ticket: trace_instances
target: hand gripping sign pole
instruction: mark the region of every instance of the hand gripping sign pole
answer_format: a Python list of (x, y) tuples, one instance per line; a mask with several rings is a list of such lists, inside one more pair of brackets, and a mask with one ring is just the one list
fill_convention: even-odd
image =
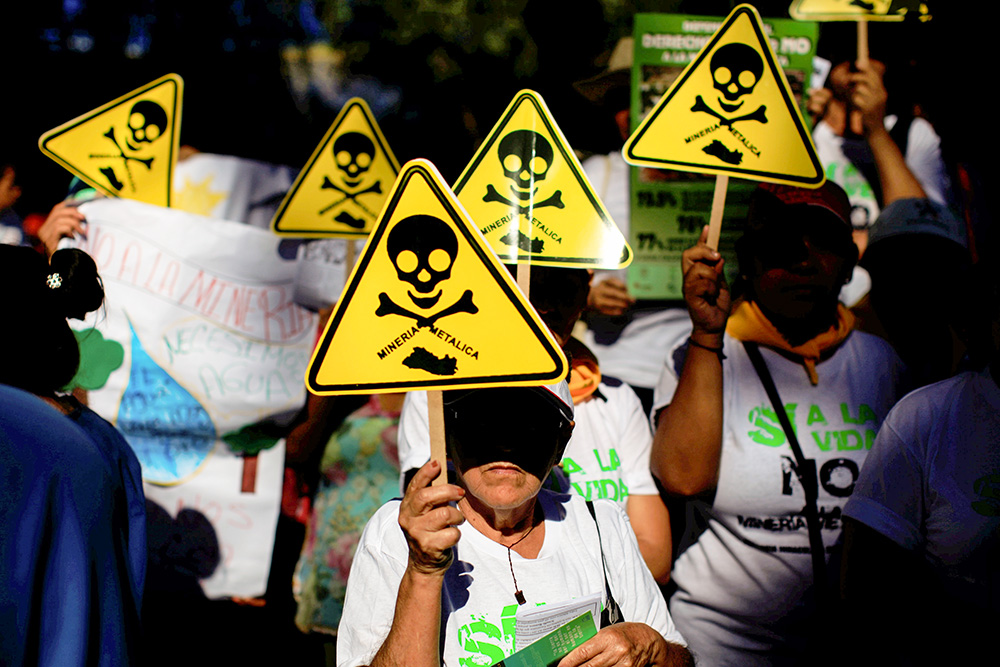
[(859, 64), (866, 64), (869, 58), (868, 39), (868, 23), (872, 21), (881, 22), (900, 22), (913, 19), (922, 22), (932, 20), (926, 2), (883, 2), (877, 3), (845, 2), (838, 0), (794, 0), (789, 9), (789, 14), (793, 19), (801, 21), (855, 21), (857, 25), (857, 60)]
[(859, 66), (867, 66), (869, 61), (868, 30), (868, 23), (867, 18), (863, 16), (859, 16), (857, 23), (857, 60)]
[(724, 174), (717, 174), (709, 222), (709, 229), (707, 241), (707, 245), (713, 250), (717, 250), (721, 233), (721, 225), (724, 211), (726, 194), (728, 187), (729, 176)]

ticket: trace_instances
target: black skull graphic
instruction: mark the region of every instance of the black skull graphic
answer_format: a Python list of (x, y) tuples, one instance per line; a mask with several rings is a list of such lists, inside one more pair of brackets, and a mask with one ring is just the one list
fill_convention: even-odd
[(715, 88), (721, 92), (724, 98), (732, 104), (727, 104), (720, 99), (719, 104), (726, 113), (736, 112), (744, 103), (740, 98), (751, 93), (763, 74), (763, 63), (759, 54), (750, 46), (740, 43), (730, 43), (720, 48), (713, 54), (710, 64)]
[(98, 167), (99, 172), (106, 178), (111, 189), (121, 192), (125, 187), (126, 179), (130, 190), (135, 191), (131, 162), (144, 165), (149, 171), (156, 159), (148, 153), (144, 153), (144, 149), (165, 134), (168, 124), (167, 114), (160, 105), (149, 100), (140, 100), (132, 106), (127, 121), (128, 134), (119, 140), (113, 125), (103, 134), (112, 144), (116, 153), (91, 153), (88, 157), (102, 160), (111, 159), (120, 160), (120, 168), (111, 165)]
[(531, 130), (515, 130), (503, 137), (498, 146), (498, 156), (501, 162), (505, 176), (513, 182), (512, 191), (519, 199), (526, 200), (532, 196), (535, 183), (544, 180), (553, 160), (553, 150), (551, 144), (540, 134)]
[(432, 216), (420, 214), (407, 217), (394, 226), (387, 239), (387, 250), (400, 280), (409, 283), (422, 297), (414, 296), (411, 292), (410, 297), (418, 307), (426, 309), (435, 306), (442, 293), (431, 294), (441, 281), (448, 279), (458, 250), (457, 238), (453, 230), (444, 221)]
[(131, 134), (131, 141), (124, 141), (132, 152), (140, 150), (143, 144), (148, 144), (157, 140), (166, 130), (168, 122), (167, 115), (163, 108), (157, 103), (147, 100), (141, 100), (132, 107), (128, 120), (128, 127)]
[(360, 182), (360, 177), (368, 171), (373, 161), (375, 153), (375, 147), (373, 143), (366, 135), (356, 132), (348, 132), (341, 135), (335, 140), (332, 150), (337, 167), (344, 173), (344, 182), (351, 187), (357, 186)]

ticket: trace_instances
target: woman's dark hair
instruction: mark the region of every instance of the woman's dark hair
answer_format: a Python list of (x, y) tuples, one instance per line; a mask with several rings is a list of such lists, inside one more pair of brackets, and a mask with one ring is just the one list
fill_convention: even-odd
[(0, 343), (4, 352), (0, 365), (0, 382), (37, 394), (48, 395), (67, 385), (76, 373), (80, 360), (77, 340), (66, 318), (81, 319), (101, 306), (104, 298), (103, 286), (93, 259), (82, 251), (75, 249), (62, 249), (53, 254), (50, 264), (41, 254), (30, 248), (0, 245), (0, 280), (4, 286), (2, 300), (6, 323), (0, 329)]

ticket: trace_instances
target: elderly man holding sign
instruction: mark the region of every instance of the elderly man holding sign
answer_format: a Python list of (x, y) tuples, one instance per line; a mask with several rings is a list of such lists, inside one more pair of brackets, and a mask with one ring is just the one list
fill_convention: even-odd
[[(485, 243), (434, 166), (416, 159), (405, 165), (318, 347), (306, 379), (311, 391), (333, 395), (371, 391), (427, 389), (437, 395), (429, 409), (431, 428), (431, 461), (418, 470), (402, 499), (383, 505), (365, 527), (350, 572), (337, 650), (340, 666), (379, 665), (549, 664), (561, 660), (561, 665), (690, 665), (690, 657), (641, 554), (625, 513), (609, 501), (593, 502), (541, 489), (542, 481), (562, 455), (573, 427), (573, 402), (565, 379), (569, 367), (551, 334)], [(435, 440), (440, 430), (457, 472), (456, 484), (447, 483)], [(524, 660), (525, 654), (545, 648), (546, 660)], [(400, 229), (414, 242), (395, 247)], [(451, 306), (474, 298), (473, 306), (460, 311)], [(594, 624), (604, 608), (606, 619), (599, 632)], [(430, 284), (431, 269), (422, 268), (424, 259), (439, 276)]]
[(541, 482), (561, 456), (573, 428), (573, 404), (565, 381), (557, 385), (444, 391), (443, 403), (448, 450), (456, 470), (456, 483), (431, 487), (440, 465), (433, 460), (417, 471), (403, 498), (383, 506), (367, 526), (353, 564), (338, 644), (339, 665), (414, 665), (509, 664), (511, 653), (524, 645), (525, 616), (589, 599), (601, 600), (605, 611), (599, 632), (566, 654), (558, 665), (689, 665), (692, 660), (671, 620), (657, 586), (645, 566), (624, 512), (610, 501), (599, 500), (590, 505), (580, 497), (542, 490)]

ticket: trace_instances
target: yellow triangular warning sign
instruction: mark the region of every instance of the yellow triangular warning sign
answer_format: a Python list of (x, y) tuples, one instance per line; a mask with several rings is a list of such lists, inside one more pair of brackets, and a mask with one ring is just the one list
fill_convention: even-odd
[(562, 350), (483, 239), (434, 166), (424, 159), (408, 162), (390, 192), (389, 198), (322, 336), (306, 375), (307, 388), (315, 394), (342, 394), (505, 385), (510, 386), (540, 384), (564, 378), (568, 369)]
[(399, 172), (399, 164), (390, 149), (367, 103), (362, 98), (352, 98), (345, 105), (290, 189), (272, 221), (272, 229), (276, 234), (300, 237), (363, 237), (370, 232)]
[(540, 96), (533, 91), (523, 90), (517, 94), (456, 183), (454, 191), (494, 251), (504, 262), (525, 261), (541, 265), (586, 268), (620, 268), (628, 265), (632, 258), (631, 249), (595, 192), (573, 152)]
[(927, 5), (919, 0), (795, 0), (789, 8), (789, 14), (793, 19), (805, 21), (856, 21), (863, 18), (868, 21), (898, 22), (914, 15), (922, 21), (926, 21), (931, 19)]
[(622, 150), (625, 160), (634, 165), (715, 174), (729, 174), (749, 179), (818, 188), (826, 178), (808, 131), (763, 29), (759, 15), (753, 7), (745, 4), (737, 7), (627, 140)]
[(38, 141), (42, 152), (107, 196), (133, 199), (161, 206), (170, 206), (172, 177), (178, 149), (183, 81), (178, 74), (168, 74), (111, 102), (43, 134)]

